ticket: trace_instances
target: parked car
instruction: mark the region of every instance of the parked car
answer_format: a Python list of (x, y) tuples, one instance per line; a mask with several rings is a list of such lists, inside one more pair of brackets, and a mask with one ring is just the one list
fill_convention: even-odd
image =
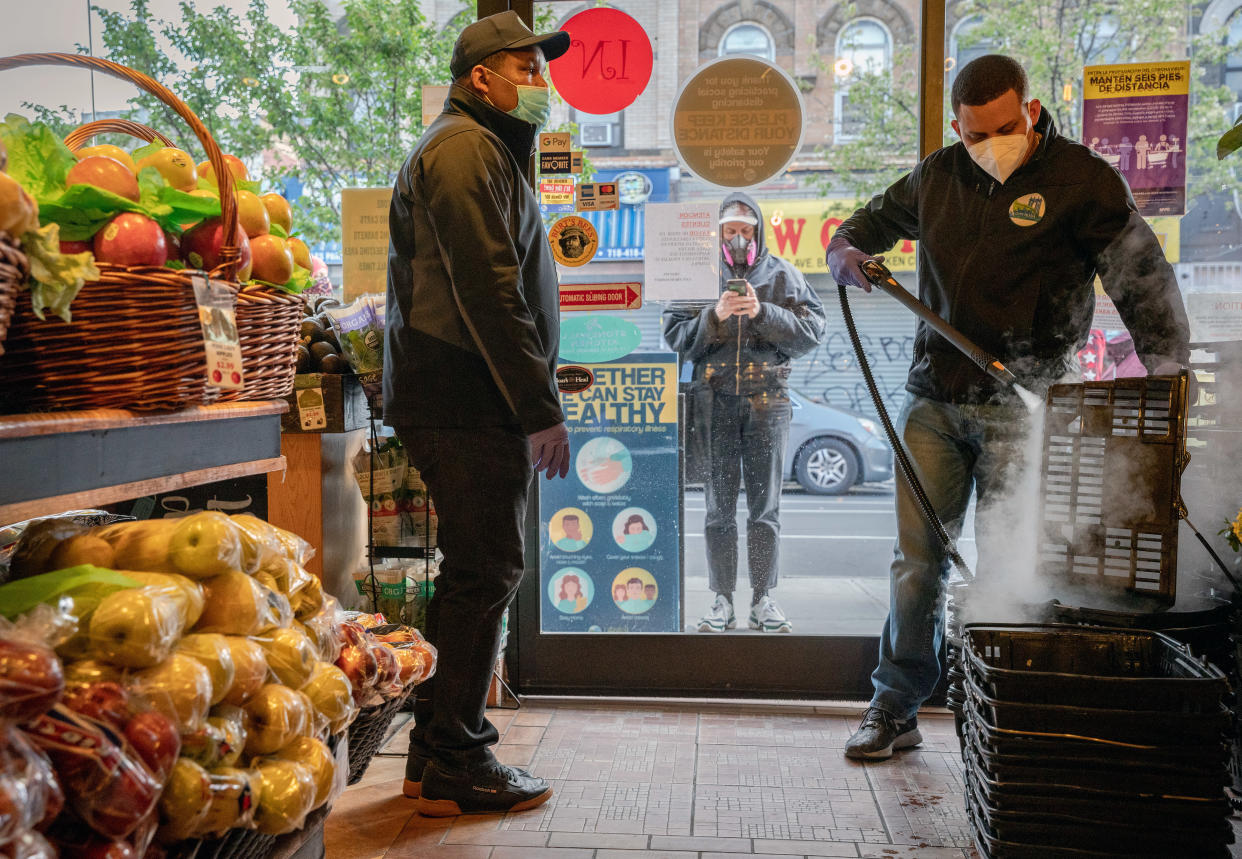
[(791, 388), (789, 392), (793, 408), (784, 472), (786, 479), (795, 481), (809, 493), (829, 495), (842, 494), (858, 483), (885, 481), (893, 477), (893, 453), (878, 422), (848, 410), (815, 402)]

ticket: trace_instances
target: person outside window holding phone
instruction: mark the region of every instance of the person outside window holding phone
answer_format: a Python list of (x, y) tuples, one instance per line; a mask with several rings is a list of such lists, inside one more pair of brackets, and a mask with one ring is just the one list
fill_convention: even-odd
[(748, 627), (767, 632), (790, 632), (793, 627), (770, 594), (778, 580), (781, 483), (792, 408), (787, 392), (791, 361), (819, 345), (827, 325), (822, 304), (801, 273), (788, 262), (771, 255), (765, 245), (762, 214), (757, 203), (745, 194), (732, 194), (719, 210), (722, 259), (719, 300), (702, 308), (679, 307), (664, 311), (664, 338), (694, 370), (688, 396), (688, 448), (705, 467), (706, 537), (710, 587), (717, 596), (697, 627), (701, 632), (722, 632), (737, 625), (732, 599), (737, 577), (738, 537), (735, 512), (740, 486), (744, 482), (747, 500), (747, 555), (752, 594)]

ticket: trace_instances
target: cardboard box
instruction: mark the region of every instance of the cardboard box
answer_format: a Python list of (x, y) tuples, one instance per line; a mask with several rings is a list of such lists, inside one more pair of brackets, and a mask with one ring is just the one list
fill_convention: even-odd
[(282, 432), (297, 433), (341, 433), (365, 428), (368, 424), (369, 413), (364, 393), (358, 379), (353, 373), (341, 374), (296, 374), (294, 389), (286, 398), (291, 408), (282, 418)]

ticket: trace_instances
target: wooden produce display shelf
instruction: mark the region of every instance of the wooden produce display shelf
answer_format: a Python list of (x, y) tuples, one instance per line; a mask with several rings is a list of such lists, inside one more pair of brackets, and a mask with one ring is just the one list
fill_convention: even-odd
[(0, 524), (94, 506), (245, 476), (283, 470), (286, 463), (280, 451), (280, 418), (289, 407), (283, 400), (216, 404), (163, 413), (152, 413), (110, 409), (0, 416)]

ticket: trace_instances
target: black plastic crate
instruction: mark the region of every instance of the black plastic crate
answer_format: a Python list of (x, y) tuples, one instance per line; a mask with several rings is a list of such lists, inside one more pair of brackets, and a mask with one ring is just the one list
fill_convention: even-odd
[(986, 774), (991, 780), (1002, 783), (1011, 782), (1056, 785), (1073, 785), (1088, 789), (1141, 794), (1207, 798), (1219, 798), (1229, 781), (1229, 773), (1223, 762), (1197, 768), (1176, 764), (1158, 768), (1105, 758), (1038, 756), (992, 753), (979, 739), (978, 729), (968, 723), (965, 728), (967, 747), (973, 751)]
[(1126, 710), (1009, 702), (987, 696), (968, 676), (965, 683), (968, 698), (974, 705), (976, 712), (997, 728), (1067, 737), (1079, 737), (1131, 744), (1158, 745), (1172, 741), (1191, 745), (1221, 742), (1230, 728), (1232, 717), (1230, 711), (1220, 703), (1215, 713), (1183, 713), (1149, 710)]
[(1233, 830), (1225, 815), (1206, 822), (1187, 824), (1164, 817), (1150, 816), (1140, 823), (1125, 823), (1072, 814), (1063, 814), (1038, 810), (1012, 811), (996, 808), (980, 790), (977, 777), (967, 774), (967, 786), (972, 793), (971, 802), (979, 829), (1001, 840), (1053, 847), (1115, 852), (1124, 856), (1197, 857), (1208, 855), (1233, 842)]
[(1030, 625), (991, 624), (966, 626), (962, 656), (971, 678), (985, 695), (998, 701), (1096, 708), (1214, 714), (1221, 709), (1223, 697), (1230, 689), (1222, 671), (1193, 657), (1184, 645), (1156, 631), (1094, 628), (1051, 624)]
[(1149, 744), (1123, 743), (1089, 737), (1058, 735), (997, 728), (982, 715), (968, 695), (965, 702), (965, 720), (974, 731), (976, 744), (987, 752), (1025, 757), (1035, 761), (1051, 758), (1106, 760), (1149, 769), (1154, 772), (1190, 769), (1198, 771), (1212, 771), (1227, 760), (1228, 748), (1223, 739), (1205, 743), (1172, 745), (1180, 738), (1170, 738), (1170, 744)]

